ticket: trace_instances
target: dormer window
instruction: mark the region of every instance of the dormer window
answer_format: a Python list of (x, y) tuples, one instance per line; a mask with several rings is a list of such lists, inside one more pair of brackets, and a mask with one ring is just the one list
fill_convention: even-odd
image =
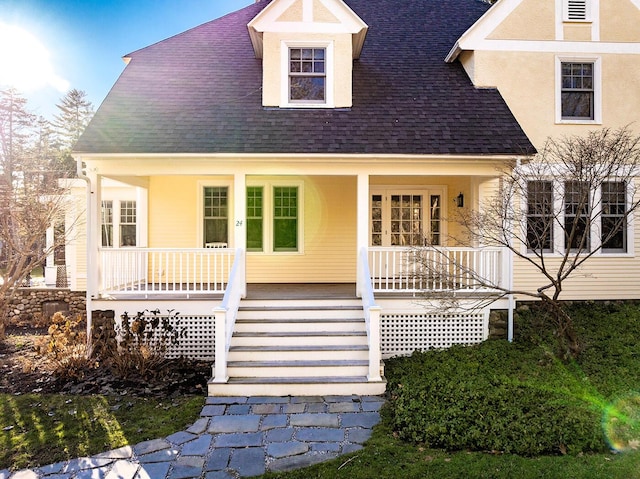
[(591, 21), (590, 14), (590, 0), (563, 0), (563, 16), (565, 22), (586, 22)]
[(326, 48), (289, 48), (289, 101), (292, 103), (325, 103), (326, 99)]
[(281, 46), (282, 59), (281, 80), (281, 96), (280, 107), (301, 108), (331, 108), (335, 107), (334, 92), (334, 48), (332, 42), (292, 42), (282, 41)]

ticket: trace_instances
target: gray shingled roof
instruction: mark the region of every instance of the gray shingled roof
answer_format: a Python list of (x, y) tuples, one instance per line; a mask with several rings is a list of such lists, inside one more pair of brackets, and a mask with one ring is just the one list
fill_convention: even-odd
[(353, 84), (353, 105), (351, 109), (313, 110), (262, 108), (261, 101), (262, 64), (253, 51), (246, 25), (269, 2), (263, 1), (132, 53), (130, 62), (106, 98), (75, 148), (76, 153), (346, 153), (429, 154), (520, 154), (533, 151), (532, 145), (495, 89), (475, 89), (459, 63), (446, 64), (444, 58), (459, 36), (489, 8), (479, 0), (346, 0), (347, 4), (370, 26), (360, 60), (354, 61)]

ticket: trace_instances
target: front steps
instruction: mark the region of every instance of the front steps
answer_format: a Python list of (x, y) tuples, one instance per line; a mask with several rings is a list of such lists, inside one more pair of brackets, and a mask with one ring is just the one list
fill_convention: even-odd
[(276, 396), (377, 395), (385, 393), (386, 381), (372, 382), (367, 381), (368, 367), (368, 350), (364, 316), (360, 300), (351, 299), (339, 300), (311, 299), (307, 300), (243, 300), (240, 306), (228, 358), (228, 369), (229, 381), (225, 383), (208, 383), (209, 396)]

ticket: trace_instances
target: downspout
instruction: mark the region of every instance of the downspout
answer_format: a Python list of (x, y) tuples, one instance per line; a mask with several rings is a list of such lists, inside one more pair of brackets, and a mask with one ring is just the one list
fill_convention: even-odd
[(92, 299), (94, 294), (93, 281), (91, 278), (90, 272), (94, 271), (93, 264), (93, 256), (90, 250), (92, 243), (93, 237), (91, 225), (91, 207), (92, 187), (91, 180), (86, 174), (83, 168), (83, 163), (81, 157), (77, 157), (76, 162), (77, 176), (86, 182), (86, 245), (87, 243), (86, 252), (86, 305), (87, 331), (87, 356), (90, 357), (92, 353)]

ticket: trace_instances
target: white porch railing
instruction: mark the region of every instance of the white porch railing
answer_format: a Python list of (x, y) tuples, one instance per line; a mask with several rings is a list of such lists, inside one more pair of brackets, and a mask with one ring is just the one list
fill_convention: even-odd
[(227, 372), (228, 354), (237, 316), (238, 311), (241, 300), (246, 294), (246, 288), (244, 258), (244, 253), (242, 249), (238, 249), (235, 258), (227, 287), (221, 305), (214, 309), (215, 319), (215, 360), (213, 374), (213, 383), (226, 383), (229, 377)]
[(373, 292), (392, 292), (413, 293), (423, 291), (463, 291), (468, 292), (493, 290), (492, 286), (505, 286), (509, 272), (504, 270), (507, 264), (502, 248), (468, 248), (460, 247), (454, 248), (370, 247), (368, 256)]
[(149, 248), (101, 248), (99, 252), (101, 269), (99, 291), (103, 294), (170, 294), (179, 293), (193, 295), (208, 293), (223, 293), (226, 287), (234, 257), (234, 250), (227, 248), (203, 249)]
[(370, 381), (381, 381), (380, 367), (381, 361), (381, 310), (380, 306), (376, 305), (371, 282), (366, 279), (371, 277), (369, 269), (367, 249), (363, 248), (361, 252), (361, 261), (362, 275), (361, 294), (366, 326), (369, 354), (369, 366), (367, 379)]

